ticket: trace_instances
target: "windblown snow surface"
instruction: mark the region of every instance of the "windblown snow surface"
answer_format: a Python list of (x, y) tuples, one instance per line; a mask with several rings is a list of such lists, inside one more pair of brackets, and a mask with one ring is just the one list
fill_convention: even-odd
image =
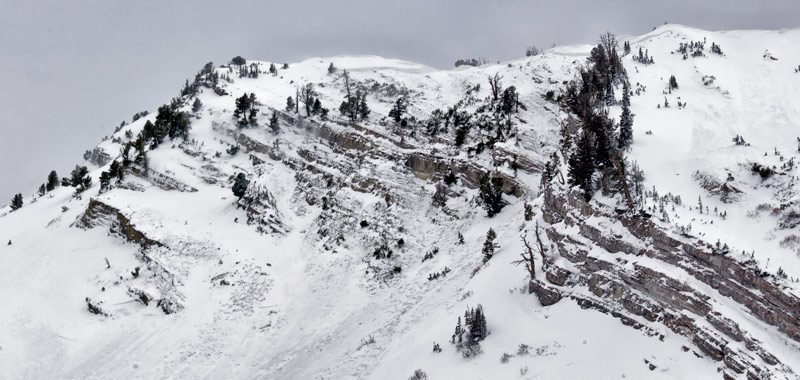
[[(432, 379), (719, 379), (719, 362), (684, 351), (690, 340), (659, 324), (650, 324), (663, 339), (623, 325), (617, 318), (564, 301), (544, 308), (528, 290), (528, 272), (512, 263), (524, 249), (519, 235), (530, 232), (540, 217), (540, 169), (558, 145), (560, 124), (568, 115), (542, 95), (552, 89), (557, 97), (593, 46), (556, 47), (535, 57), (444, 72), (409, 62), (371, 56), (310, 59), (255, 79), (233, 77), (222, 97), (207, 89), (198, 95), (204, 107), (193, 115), (189, 142), (168, 141), (149, 153), (151, 177), (130, 176), (106, 193), (98, 194), (100, 167), (88, 163), (95, 185), (77, 198), (73, 188), (60, 187), (44, 196), (28, 195), (20, 210), (0, 209), (0, 379), (406, 379), (420, 368)], [(766, 272), (786, 271), (791, 293), (798, 294), (800, 242), (798, 227), (780, 228), (782, 205), (798, 205), (796, 168), (764, 180), (750, 170), (753, 162), (778, 168), (799, 154), (800, 99), (800, 30), (709, 32), (671, 24), (630, 41), (633, 50), (646, 49), (656, 62), (646, 66), (623, 57), (633, 91), (634, 145), (627, 159), (644, 169), (646, 189), (680, 196), (683, 204), (666, 210), (669, 220), (657, 222), (670, 232), (691, 225), (692, 234), (707, 242), (725, 241), (734, 255), (753, 255)], [(474, 98), (491, 96), (486, 77), (499, 72), (504, 86), (515, 85), (526, 108), (518, 113), (518, 136), (495, 147), (531, 164), (515, 173), (508, 164), (496, 168), (521, 184), (520, 196), (504, 195), (509, 205), (490, 219), (478, 201), (478, 190), (456, 183), (444, 208), (431, 203), (439, 177), (416, 175), (406, 166), (406, 157), (418, 152), (467, 161), (466, 149), (455, 149), (447, 134), (439, 140), (417, 137), (385, 118), (398, 95), (388, 87), (409, 91), (409, 115), (421, 120), (464, 99), (468, 89), (480, 84)], [(312, 82), (333, 120), (344, 96), (341, 72), (346, 68), (357, 82), (378, 86), (369, 94), (370, 118), (357, 126), (305, 117), (283, 109), (298, 84)], [(799, 344), (720, 297), (726, 316), (744, 325), (787, 366), (800, 371)], [(480, 303), (486, 312), (489, 334), (478, 357), (466, 359), (449, 343), (457, 318)], [(233, 177), (240, 172), (269, 191), (272, 203), (261, 211), (271, 220), (263, 232), (250, 224), (231, 191)], [(99, 216), (86, 227), (81, 222), (92, 200), (117, 210), (140, 232), (160, 244), (145, 249), (114, 232), (116, 216)], [(233, 120), (234, 98), (252, 92), (260, 103), (259, 127), (238, 129)], [(97, 146), (115, 158), (129, 129), (134, 137), (155, 113), (125, 126)], [(726, 204), (700, 185), (709, 178), (739, 189), (735, 200)], [(314, 132), (325, 126), (334, 132), (359, 136), (361, 143), (342, 148)], [(706, 56), (685, 59), (675, 51), (681, 42), (707, 40)], [(482, 264), (481, 248), (488, 228), (497, 230), (500, 248), (488, 263)], [(283, 115), (279, 134), (272, 133), (266, 126), (274, 109)], [(244, 138), (261, 143), (262, 148), (225, 152)], [(372, 252), (384, 242), (395, 252), (390, 260), (373, 258)], [(480, 167), (494, 168), (490, 151), (468, 159)], [(167, 315), (155, 302), (168, 298), (182, 307)], [(704, 286), (684, 273), (669, 274), (695, 288)], [(108, 317), (89, 313), (86, 298), (100, 305)], [(534, 205), (534, 221), (523, 219), (525, 202)], [(669, 76), (675, 75), (680, 87), (667, 93)], [(428, 281), (429, 274), (449, 268), (447, 276)], [(725, 55), (710, 54), (711, 41), (720, 45)], [(736, 146), (731, 138), (740, 134), (750, 145)], [(596, 195), (597, 202), (612, 204), (620, 200)], [(340, 71), (330, 76), (326, 70), (331, 61)], [(698, 196), (710, 212), (697, 210)], [(149, 305), (141, 302), (141, 293), (149, 294)], [(521, 343), (529, 346), (528, 353), (518, 353)], [(432, 259), (422, 257), (438, 247)], [(431, 352), (437, 342), (443, 352)]]

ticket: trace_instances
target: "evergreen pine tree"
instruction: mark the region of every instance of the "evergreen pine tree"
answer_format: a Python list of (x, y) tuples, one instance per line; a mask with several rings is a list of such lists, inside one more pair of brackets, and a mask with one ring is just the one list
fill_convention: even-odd
[(358, 117), (361, 121), (366, 120), (371, 112), (367, 104), (366, 97), (367, 99), (367, 91), (360, 89), (357, 92), (357, 97), (359, 98), (358, 107)]
[(269, 126), (271, 130), (275, 133), (277, 133), (280, 131), (278, 115), (277, 116), (277, 111), (273, 111), (271, 118), (270, 116)]
[(461, 324), (461, 318), (459, 315), (457, 322), (457, 324), (455, 328), (454, 333), (452, 336), (451, 341), (452, 344), (461, 345), (462, 341), (463, 330)]
[(294, 100), (292, 96), (288, 96), (290, 97), (287, 97), (287, 101), (285, 110), (288, 112), (291, 112), (295, 110), (295, 104)]
[(490, 228), (487, 233), (485, 242), (484, 243), (482, 251), (483, 257), (483, 261), (484, 263), (488, 261), (493, 257), (495, 249), (499, 246), (494, 242), (497, 236), (495, 231)]
[(402, 97), (398, 98), (389, 113), (389, 117), (390, 117), (396, 122), (400, 122), (404, 113), (406, 113), (407, 108), (406, 101), (407, 103), (405, 96), (400, 96)]
[(245, 195), (249, 182), (246, 177), (244, 173), (239, 173), (235, 179), (232, 189), (233, 194), (240, 199)]
[(319, 99), (320, 98), (315, 98), (312, 108), (312, 114), (317, 115), (318, 115), (321, 113), (322, 109), (321, 103)]
[(480, 196), (484, 204), (488, 216), (491, 217), (499, 213), (506, 203), (502, 198), (502, 178), (493, 178), (491, 174), (485, 174), (482, 178), (480, 184)]
[(455, 174), (451, 169), (449, 173), (444, 177), (444, 183), (449, 186), (457, 182), (457, 178)]
[(46, 186), (47, 191), (51, 191), (55, 189), (59, 184), (59, 178), (55, 170), (52, 170), (48, 176), (48, 178)]
[(117, 178), (120, 182), (122, 178), (122, 169), (119, 162), (115, 159), (110, 165), (109, 170), (109, 174), (111, 178), (112, 179)]
[(629, 107), (630, 103), (629, 96), (629, 86), (627, 81), (624, 81), (623, 84), (622, 111), (620, 118), (620, 129), (618, 137), (618, 148), (625, 149), (631, 145), (633, 137), (633, 133), (632, 128), (634, 115), (631, 112)]
[(19, 193), (12, 197), (12, 200), (10, 204), (11, 211), (15, 211), (23, 206), (23, 199), (22, 195)]
[(109, 186), (111, 179), (113, 178), (108, 171), (102, 171), (99, 178), (100, 186), (100, 192), (103, 192), (107, 190)]
[(38, 190), (38, 193), (41, 197), (42, 196), (47, 192), (45, 184), (41, 184)]
[(192, 105), (192, 111), (196, 113), (197, 112), (202, 108), (202, 102), (198, 99), (200, 98), (195, 98), (195, 99)]
[(605, 98), (604, 98), (606, 106), (613, 106), (616, 102), (615, 97), (614, 88), (610, 79), (609, 79), (606, 84), (605, 94)]
[(669, 86), (670, 91), (674, 89), (678, 89), (679, 87), (676, 79), (674, 75), (671, 75), (669, 79), (669, 83), (668, 88)]
[(80, 186), (83, 182), (84, 177), (88, 175), (88, 168), (85, 166), (78, 166), (76, 165), (75, 169), (71, 173), (71, 178), (70, 180), (71, 186), (76, 187)]
[(486, 317), (482, 305), (478, 304), (477, 308), (476, 308), (471, 329), (470, 328), (470, 332), (473, 343), (479, 342), (485, 339), (488, 333), (486, 323)]
[(337, 69), (332, 62), (331, 62), (327, 70), (328, 70), (328, 74), (330, 75), (334, 74), (337, 70)]
[(275, 63), (271, 63), (269, 69), (269, 73), (276, 77), (277, 74), (277, 70), (275, 65), (273, 64)]
[(593, 150), (594, 140), (593, 134), (589, 131), (584, 131), (577, 144), (576, 151), (569, 157), (568, 164), (568, 176), (570, 185), (575, 186), (579, 186), (584, 192), (584, 197), (587, 201), (591, 199), (592, 195), (592, 178), (595, 168), (595, 159)]
[(257, 102), (256, 103), (256, 98), (254, 93), (250, 93), (248, 97), (248, 102), (249, 110), (248, 117), (247, 121), (250, 126), (257, 126), (257, 114), (259, 110), (256, 106)]

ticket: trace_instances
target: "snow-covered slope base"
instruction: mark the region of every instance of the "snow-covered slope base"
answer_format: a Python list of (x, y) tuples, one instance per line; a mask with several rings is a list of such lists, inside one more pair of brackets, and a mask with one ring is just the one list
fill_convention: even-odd
[[(629, 42), (633, 51), (646, 50), (656, 63), (647, 66), (623, 57), (633, 91), (634, 143), (627, 159), (644, 169), (646, 195), (639, 206), (653, 217), (618, 212), (622, 199), (598, 195), (588, 204), (558, 181), (540, 189), (541, 171), (551, 154), (559, 150), (559, 129), (568, 116), (555, 101), (592, 46), (561, 47), (522, 60), (442, 72), (409, 62), (373, 57), (311, 59), (268, 74), (269, 62), (253, 62), (261, 75), (239, 78), (237, 65), (219, 66), (217, 91), (201, 86), (199, 110), (193, 111), (191, 98), (180, 108), (192, 116), (188, 140), (169, 139), (147, 153), (148, 171), (135, 164), (107, 191), (99, 192), (99, 175), (110, 163), (92, 158), (94, 186), (77, 196), (72, 186), (25, 198), (23, 209), (0, 209), (0, 323), (0, 379), (407, 379), (419, 368), (431, 379), (555, 379), (796, 378), (800, 367), (800, 305), (797, 280), (800, 276), (800, 206), (795, 168), (800, 132), (798, 31), (746, 31), (714, 33), (670, 24)], [(504, 88), (514, 85), (522, 105), (510, 115), (511, 127), (491, 148), (477, 145), (495, 136), (495, 130), (472, 129), (458, 148), (454, 127), (429, 135), (431, 115), (456, 105), (477, 120), (493, 96), (487, 78), (498, 73)], [(457, 321), (479, 304), (485, 313), (487, 334), (475, 356), (451, 343)], [(343, 69), (368, 92), (369, 117), (356, 122), (346, 121), (337, 108), (345, 97)], [(287, 101), (305, 83), (313, 83), (321, 105), (330, 109), (327, 119), (285, 109)], [(119, 129), (96, 149), (112, 159), (156, 117), (153, 113)], [(508, 205), (490, 219), (483, 208), (478, 188), (484, 175), (496, 177)], [(239, 127), (234, 119), (235, 99), (252, 92), (258, 103), (257, 126)], [(537, 227), (545, 250), (536, 263), (534, 280), (517, 261), (525, 250), (521, 235), (535, 246)], [(401, 124), (386, 116), (401, 95), (408, 97), (407, 121)], [(485, 263), (482, 250), (488, 229), (497, 231), (495, 254)], [(249, 180), (248, 193), (240, 200), (230, 191), (239, 172)], [(680, 86), (670, 91), (666, 85), (673, 74)], [(691, 45), (685, 60), (680, 43), (704, 42)], [(278, 132), (269, 127), (271, 115), (277, 115)], [(712, 41), (723, 53), (711, 53)], [(451, 173), (457, 182), (443, 185)]]

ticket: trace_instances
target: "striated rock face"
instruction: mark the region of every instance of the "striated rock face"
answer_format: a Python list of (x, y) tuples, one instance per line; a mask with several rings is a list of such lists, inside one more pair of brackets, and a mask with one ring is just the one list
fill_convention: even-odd
[[(420, 152), (415, 152), (408, 155), (405, 162), (407, 167), (419, 178), (425, 179), (436, 178), (442, 178), (450, 173), (451, 170), (459, 178), (464, 186), (474, 189), (479, 187), (481, 179), (489, 173), (486, 170), (475, 164), (465, 161), (453, 159), (448, 159), (434, 155)], [(522, 188), (516, 179), (507, 176), (502, 173), (494, 173), (495, 176), (503, 179), (503, 184), (502, 189), (504, 193), (520, 197), (523, 192)]]
[[(129, 288), (128, 293), (135, 300), (147, 306), (154, 300), (158, 299), (157, 306), (166, 314), (178, 312), (184, 308), (183, 304), (184, 296), (176, 287), (176, 276), (153, 257), (152, 251), (169, 251), (170, 248), (158, 241), (150, 238), (136, 228), (126, 216), (122, 214), (120, 210), (96, 199), (91, 199), (86, 210), (71, 226), (84, 229), (91, 229), (99, 227), (108, 227), (110, 233), (140, 246), (137, 258), (146, 265), (152, 274), (148, 279), (159, 292), (159, 298), (141, 289)], [(92, 312), (93, 305), (87, 297), (87, 303)], [(94, 304), (100, 312), (99, 307)]]
[(91, 199), (85, 212), (79, 216), (72, 226), (84, 229), (89, 229), (101, 226), (108, 226), (109, 230), (112, 234), (118, 235), (129, 241), (140, 245), (144, 248), (155, 246), (162, 247), (162, 243), (149, 238), (135, 227), (126, 216), (122, 214), (119, 210), (96, 199)]
[[(763, 277), (755, 270), (729, 256), (712, 254), (703, 242), (674, 237), (646, 218), (618, 215), (613, 210), (588, 204), (580, 195), (571, 192), (546, 189), (544, 198), (543, 219), (551, 225), (544, 230), (552, 245), (551, 255), (558, 255), (570, 262), (578, 272), (559, 267), (552, 258), (545, 266), (545, 278), (553, 287), (534, 279), (530, 282), (529, 291), (537, 295), (544, 305), (550, 305), (567, 296), (585, 308), (591, 308), (614, 316), (627, 326), (643, 328), (633, 317), (640, 317), (650, 323), (660, 323), (674, 332), (688, 337), (697, 348), (699, 356), (706, 356), (723, 364), (726, 369), (720, 373), (727, 377), (746, 373), (748, 378), (769, 378), (776, 373), (793, 373), (792, 369), (784, 364), (747, 331), (717, 310), (710, 299), (724, 297), (738, 304), (764, 323), (773, 326), (790, 338), (800, 342), (800, 299), (787, 291), (775, 280)], [(684, 280), (673, 278), (676, 273), (685, 273), (698, 283), (711, 288), (709, 292)], [(657, 262), (658, 268), (670, 268), (668, 273), (635, 258), (643, 256)], [(577, 226), (580, 236), (570, 236), (561, 229)], [(601, 247), (610, 254), (590, 254), (593, 246)], [(584, 222), (589, 217), (603, 222), (588, 224)], [(614, 225), (613, 233), (606, 227)], [(741, 350), (742, 342), (746, 352)]]
[(529, 284), (529, 292), (537, 295), (540, 301), (543, 306), (549, 306), (555, 304), (561, 300), (561, 295), (559, 291), (541, 282), (536, 280), (532, 280)]

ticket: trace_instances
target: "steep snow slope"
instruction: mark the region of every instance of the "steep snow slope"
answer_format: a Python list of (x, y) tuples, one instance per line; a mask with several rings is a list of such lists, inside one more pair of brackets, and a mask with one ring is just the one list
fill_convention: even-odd
[[(640, 47), (649, 50), (657, 63), (647, 66), (625, 60), (633, 88), (639, 83), (648, 89), (642, 95), (631, 97), (632, 109), (635, 114), (635, 144), (630, 158), (637, 161), (644, 171), (648, 187), (655, 186), (659, 193), (680, 195), (685, 205), (694, 208), (693, 213), (680, 207), (672, 218), (673, 224), (690, 225), (704, 240), (713, 243), (719, 240), (748, 253), (753, 251), (768, 271), (774, 272), (782, 267), (792, 278), (800, 278), (800, 269), (797, 265), (797, 245), (780, 244), (790, 235), (797, 235), (797, 228), (777, 228), (777, 223), (769, 214), (775, 209), (786, 210), (773, 214), (784, 214), (789, 210), (798, 211), (797, 172), (780, 167), (800, 155), (800, 109), (796, 100), (800, 94), (800, 73), (796, 72), (800, 61), (800, 52), (795, 47), (800, 31), (752, 31), (708, 32), (677, 25), (669, 25), (631, 41), (634, 52)], [(742, 193), (732, 195), (736, 202), (726, 203), (699, 186), (696, 172), (737, 189)], [(683, 57), (677, 51), (679, 43), (706, 41), (703, 57)], [(765, 181), (750, 169), (753, 163), (776, 168), (779, 174)], [(679, 88), (664, 95), (670, 75), (677, 77)], [(697, 212), (698, 196), (712, 214)], [(710, 49), (712, 42), (720, 45), (724, 55), (713, 54)], [(738, 146), (731, 140), (738, 135), (745, 139), (747, 146)], [(662, 108), (665, 97), (672, 106), (668, 109)], [(715, 214), (715, 209), (728, 215), (724, 219)], [(683, 108), (677, 109), (678, 101), (688, 104)], [(766, 210), (755, 210), (764, 203)]]
[[(566, 115), (541, 95), (552, 89), (558, 94), (592, 46), (555, 48), (537, 57), (474, 68), (439, 72), (418, 64), (376, 57), (338, 57), (301, 61), (278, 73), (224, 82), (225, 97), (206, 89), (198, 95), (204, 107), (193, 115), (189, 142), (168, 141), (149, 153), (149, 177), (128, 174), (123, 183), (100, 195), (97, 185), (75, 198), (72, 188), (60, 188), (44, 196), (26, 197), (23, 209), (0, 216), (0, 237), (13, 243), (0, 246), (4, 266), (0, 267), (0, 323), (0, 379), (200, 378), (269, 379), (406, 379), (419, 367), (432, 379), (557, 378), (718, 378), (719, 361), (685, 350), (691, 339), (655, 322), (644, 329), (630, 329), (615, 317), (563, 301), (545, 308), (528, 290), (528, 273), (511, 263), (524, 250), (519, 236), (543, 221), (539, 183), (541, 167), (558, 145), (558, 130)], [(792, 278), (800, 277), (796, 254), (781, 240), (798, 229), (777, 229), (777, 219), (764, 212), (758, 225), (746, 213), (762, 203), (797, 205), (792, 171), (763, 183), (749, 171), (748, 160), (780, 165), (773, 146), (789, 157), (796, 155), (797, 106), (792, 103), (800, 76), (791, 71), (800, 61), (791, 45), (799, 40), (797, 31), (710, 33), (671, 24), (632, 41), (634, 50), (646, 47), (657, 62), (649, 67), (624, 59), (630, 80), (648, 89), (633, 99), (635, 142), (629, 158), (645, 169), (645, 187), (682, 196), (683, 202), (661, 225), (667, 229), (692, 222), (692, 233), (711, 243), (721, 238), (735, 251), (753, 251), (765, 270), (775, 272), (779, 264)], [(399, 94), (408, 92), (410, 115), (421, 120), (464, 99), (463, 108), (473, 113), (491, 93), (485, 77), (500, 72), (504, 86), (515, 85), (525, 106), (514, 118), (517, 135), (478, 155), (452, 146), (452, 131), (435, 138), (424, 136), (422, 126), (402, 127), (385, 118)], [(799, 369), (797, 344), (729, 300), (720, 305), (755, 336), (788, 367)], [(483, 354), (467, 360), (449, 343), (457, 318), (478, 304), (484, 305), (490, 335), (481, 343)], [(370, 119), (354, 125), (341, 120), (337, 109), (344, 96), (341, 72), (344, 68), (369, 89)], [(479, 202), (475, 174), (495, 169), (506, 178), (508, 207), (489, 219)], [(297, 85), (313, 82), (323, 105), (331, 109), (329, 121), (282, 111)], [(722, 204), (691, 178), (697, 169), (724, 179), (727, 169), (743, 193), (736, 203)], [(250, 215), (230, 192), (234, 176), (241, 171), (270, 194)], [(238, 129), (233, 120), (234, 98), (252, 92), (260, 103), (259, 127)], [(720, 44), (726, 56), (688, 58), (669, 53), (681, 42), (704, 39)], [(134, 137), (153, 114), (122, 129), (97, 147), (115, 157), (130, 132)], [(443, 208), (431, 204), (447, 168), (457, 172), (460, 182), (450, 188)], [(481, 248), (488, 228), (496, 229), (500, 248), (488, 263), (482, 264)], [(669, 74), (676, 76), (681, 87), (667, 96), (670, 103), (687, 102), (686, 108), (658, 109)], [(727, 210), (727, 219), (690, 210), (699, 195), (707, 206)], [(713, 291), (677, 269), (671, 275), (695, 289)], [(280, 113), (280, 132), (274, 135), (266, 126), (273, 109)], [(374, 259), (373, 252), (384, 243), (394, 252), (390, 259)], [(87, 296), (109, 316), (88, 313)], [(731, 137), (741, 134), (751, 146), (732, 146)], [(525, 203), (533, 205), (535, 218), (525, 221)], [(555, 226), (581, 240), (576, 227)], [(672, 272), (660, 263), (637, 259), (643, 264)], [(702, 75), (715, 75), (715, 84), (704, 87)], [(451, 272), (433, 281), (427, 277), (446, 268)], [(468, 137), (466, 146), (474, 145), (482, 131)], [(330, 76), (326, 70), (332, 61), (340, 72)], [(605, 226), (599, 216), (585, 224)], [(92, 171), (96, 184), (104, 167)], [(777, 61), (761, 57), (767, 48)], [(528, 353), (518, 353), (521, 343), (529, 346)], [(610, 255), (597, 246), (591, 254)], [(223, 66), (217, 72), (238, 76)], [(430, 352), (435, 341), (443, 352)], [(240, 145), (235, 156), (225, 150)], [(514, 355), (503, 364), (503, 353)], [(423, 260), (436, 247), (439, 253)]]

